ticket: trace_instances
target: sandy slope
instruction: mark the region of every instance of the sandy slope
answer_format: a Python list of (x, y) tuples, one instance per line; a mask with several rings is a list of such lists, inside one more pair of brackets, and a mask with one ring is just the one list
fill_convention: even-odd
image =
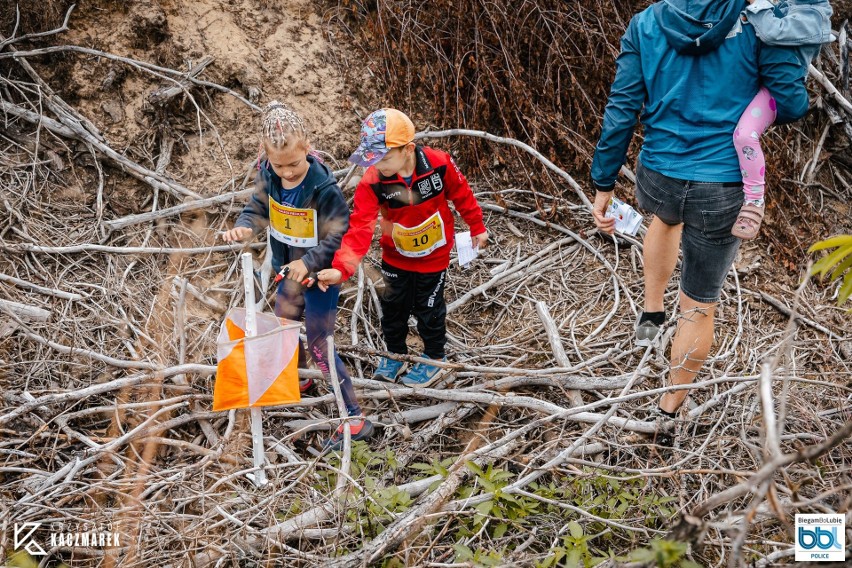
[[(340, 159), (357, 139), (358, 120), (344, 94), (344, 87), (314, 3), (303, 0), (288, 0), (273, 3), (260, 0), (203, 0), (191, 2), (144, 0), (127, 7), (114, 2), (84, 3), (75, 10), (63, 43), (85, 46), (183, 71), (205, 56), (215, 58), (200, 78), (228, 86), (261, 106), (274, 98), (290, 104), (303, 113), (314, 133), (314, 145)], [(190, 100), (183, 100), (181, 116), (165, 116), (152, 111), (146, 97), (165, 81), (112, 62), (72, 55), (76, 60), (70, 70), (57, 77), (67, 95), (78, 99), (73, 103), (102, 129), (114, 147), (147, 146), (156, 129), (166, 125), (179, 135), (180, 140), (170, 172), (199, 193), (208, 194), (230, 177), (230, 167), (242, 172), (242, 164), (257, 153), (258, 114), (233, 97), (214, 94), (211, 100), (194, 90), (196, 101), (205, 113), (199, 116)], [(199, 136), (199, 121), (203, 134)]]

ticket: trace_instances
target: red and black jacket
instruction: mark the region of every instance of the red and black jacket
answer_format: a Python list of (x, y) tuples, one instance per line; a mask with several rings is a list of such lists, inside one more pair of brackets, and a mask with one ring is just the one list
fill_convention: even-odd
[[(475, 236), (485, 232), (482, 212), (467, 181), (449, 154), (432, 148), (415, 146), (416, 165), (410, 185), (401, 176), (384, 177), (373, 167), (368, 168), (355, 190), (353, 211), (350, 217), (349, 228), (332, 262), (332, 267), (341, 271), (346, 280), (356, 271), (360, 261), (370, 248), (376, 221), (380, 213), (382, 260), (397, 268), (420, 273), (437, 272), (447, 268), (454, 241), (454, 218), (449, 206), (450, 201)], [(446, 243), (425, 256), (414, 258), (402, 255), (397, 249), (392, 238), (393, 224), (397, 223), (405, 227), (416, 227), (438, 212), (443, 223)]]

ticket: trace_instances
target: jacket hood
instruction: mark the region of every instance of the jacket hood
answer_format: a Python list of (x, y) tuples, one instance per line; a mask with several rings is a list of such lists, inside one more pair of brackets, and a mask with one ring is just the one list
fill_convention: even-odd
[(663, 0), (653, 5), (654, 18), (662, 30), (670, 46), (680, 54), (699, 55), (713, 51), (720, 46), (737, 21), (745, 5), (744, 0)]

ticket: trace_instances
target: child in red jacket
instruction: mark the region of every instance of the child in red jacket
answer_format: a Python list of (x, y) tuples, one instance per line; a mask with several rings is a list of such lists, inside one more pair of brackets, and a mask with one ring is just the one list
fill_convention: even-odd
[[(407, 355), (408, 318), (412, 314), (416, 317), (418, 331), (424, 344), (424, 358), (445, 361), (446, 325), (446, 307), (444, 296), (446, 273), (454, 240), (454, 218), (449, 206), (450, 201), (470, 228), (474, 247), (485, 248), (488, 240), (482, 212), (465, 178), (449, 155), (442, 151), (414, 144), (415, 126), (403, 112), (387, 108), (372, 112), (362, 124), (360, 144), (349, 160), (368, 169), (355, 190), (353, 211), (348, 230), (332, 262), (332, 268), (318, 272), (318, 285), (322, 288), (349, 279), (369, 249), (377, 219), (380, 212), (382, 268), (385, 285), (381, 301), (383, 334), (389, 353)], [(400, 380), (404, 385), (426, 387), (439, 378), (440, 367), (417, 362)], [(373, 378), (394, 382), (402, 373), (406, 364), (383, 356)]]

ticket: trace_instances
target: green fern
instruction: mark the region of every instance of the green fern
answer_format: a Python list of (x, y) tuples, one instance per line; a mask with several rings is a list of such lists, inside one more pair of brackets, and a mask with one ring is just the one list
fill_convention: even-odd
[(809, 248), (808, 253), (828, 249), (836, 249), (815, 263), (811, 269), (811, 274), (824, 277), (829, 274), (829, 280), (833, 282), (841, 277), (845, 273), (838, 297), (838, 305), (845, 303), (852, 295), (852, 270), (848, 270), (852, 265), (852, 235), (839, 235), (816, 243)]

